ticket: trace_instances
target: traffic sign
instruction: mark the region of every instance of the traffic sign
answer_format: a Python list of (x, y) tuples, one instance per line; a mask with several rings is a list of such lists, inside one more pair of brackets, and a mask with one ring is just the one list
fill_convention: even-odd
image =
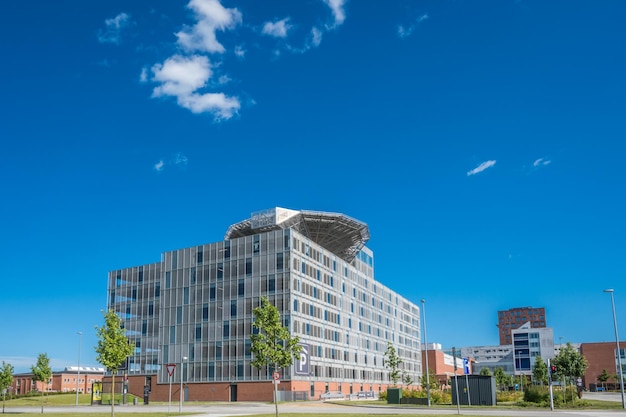
[(280, 376), (279, 372), (274, 372), (272, 376), (274, 381), (275, 379), (276, 381), (280, 380)]
[(172, 377), (173, 374), (176, 366), (176, 364), (171, 363), (166, 365), (167, 372), (169, 377)]

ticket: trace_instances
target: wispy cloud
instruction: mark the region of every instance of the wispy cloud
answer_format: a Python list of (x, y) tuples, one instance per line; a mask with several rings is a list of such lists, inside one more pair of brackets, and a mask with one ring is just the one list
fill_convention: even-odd
[(547, 160), (543, 158), (539, 158), (533, 162), (533, 167), (537, 167), (536, 168), (548, 165), (551, 163), (551, 160)]
[(243, 46), (239, 45), (234, 48), (234, 54), (239, 58), (244, 58), (246, 53), (246, 51)]
[(409, 37), (415, 30), (420, 24), (429, 18), (428, 14), (423, 14), (417, 18), (415, 22), (408, 26), (398, 25), (397, 32), (398, 36), (402, 39)]
[(164, 171), (166, 167), (171, 166), (176, 167), (180, 169), (185, 169), (188, 164), (188, 157), (181, 152), (178, 152), (168, 159), (163, 158), (153, 165), (153, 169), (158, 172)]
[(330, 27), (332, 28), (336, 27), (344, 23), (346, 17), (344, 8), (346, 0), (323, 0), (330, 8), (332, 12), (334, 19), (334, 24)]
[(284, 19), (272, 22), (266, 22), (263, 26), (262, 33), (269, 36), (280, 38), (286, 38), (289, 30), (293, 26), (289, 22), (290, 18), (284, 18)]
[(467, 176), (471, 176), (482, 172), (489, 168), (494, 166), (496, 164), (496, 160), (487, 160), (489, 161), (482, 162), (480, 165), (473, 169), (467, 172)]
[(222, 31), (236, 27), (241, 22), (242, 16), (238, 9), (223, 7), (218, 0), (192, 0), (188, 3), (187, 7), (193, 10), (197, 21), (193, 26), (185, 28), (176, 34), (179, 45), (188, 51), (198, 51), (212, 53), (223, 53), (225, 50), (224, 46), (217, 40), (216, 31)]
[(122, 12), (113, 18), (107, 19), (105, 21), (105, 28), (98, 31), (98, 41), (101, 43), (108, 43), (119, 44), (121, 41), (121, 34), (123, 29), (129, 26), (131, 22), (130, 17), (127, 13)]
[(212, 74), (210, 63), (206, 56), (196, 55), (189, 57), (174, 55), (166, 60), (163, 64), (157, 64), (152, 67), (153, 81), (161, 84), (153, 89), (153, 97), (171, 96), (176, 98), (179, 105), (190, 110), (194, 113), (211, 113), (218, 120), (229, 119), (235, 115), (240, 108), (240, 103), (237, 97), (229, 97), (222, 93), (203, 93), (198, 91), (206, 86)]

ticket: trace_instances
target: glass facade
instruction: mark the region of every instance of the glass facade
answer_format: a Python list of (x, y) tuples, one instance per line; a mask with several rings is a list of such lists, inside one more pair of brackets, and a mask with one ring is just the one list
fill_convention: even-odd
[[(403, 361), (402, 371), (417, 381), (421, 373), (419, 307), (375, 280), (373, 252), (363, 246), (349, 263), (294, 229), (284, 228), (163, 253), (161, 262), (109, 272), (109, 307), (119, 314), (135, 350), (129, 361), (128, 374), (157, 374), (160, 383), (168, 381), (166, 363), (183, 364), (185, 382), (218, 382), (267, 381), (270, 375), (251, 366), (250, 333), (253, 327), (253, 311), (264, 295), (278, 308), (285, 325), (310, 348), (310, 375), (296, 375), (292, 369), (281, 370), (284, 380), (329, 381), (344, 381), (357, 386), (364, 383), (384, 384), (389, 382), (383, 358), (387, 343), (392, 342)], [(173, 382), (180, 381), (180, 372), (174, 372)]]

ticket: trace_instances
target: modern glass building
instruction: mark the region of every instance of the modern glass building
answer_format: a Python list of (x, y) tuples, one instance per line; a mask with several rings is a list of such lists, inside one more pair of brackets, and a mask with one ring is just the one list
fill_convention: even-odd
[(109, 272), (108, 306), (119, 314), (135, 351), (129, 359), (127, 372), (128, 390), (141, 396), (146, 385), (154, 399), (167, 400), (169, 382), (183, 386), (185, 398), (193, 400), (271, 400), (272, 385), (270, 372), (251, 367), (250, 333), (253, 329), (253, 311), (264, 295), (280, 311), (282, 319), (293, 335), (299, 336), (305, 349), (302, 358), (288, 369), (280, 370), (280, 391), (316, 399), (325, 392), (340, 392), (345, 395), (384, 390), (389, 380), (383, 357), (389, 341), (402, 359), (402, 373), (419, 382), (421, 374), (420, 314), (418, 306), (375, 280), (373, 252), (365, 246), (369, 238), (369, 230), (366, 224), (342, 214), (276, 208), (251, 214), (250, 218), (230, 226), (223, 241), (165, 252), (159, 262)]

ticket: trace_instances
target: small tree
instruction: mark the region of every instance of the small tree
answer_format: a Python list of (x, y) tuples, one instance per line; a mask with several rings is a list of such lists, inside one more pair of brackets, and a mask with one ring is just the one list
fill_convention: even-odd
[[(563, 377), (566, 381), (566, 387), (572, 382), (573, 378), (582, 377), (588, 365), (587, 360), (572, 346), (570, 342), (567, 342), (566, 347), (560, 350), (559, 354), (554, 359), (551, 363), (556, 366), (558, 375)], [(572, 402), (574, 399), (572, 396)]]
[(384, 355), (385, 359), (385, 367), (389, 369), (389, 377), (395, 386), (400, 378), (400, 374), (399, 367), (402, 362), (401, 358), (397, 354), (395, 347), (393, 346), (391, 342), (388, 342), (386, 350)]
[[(275, 306), (270, 303), (267, 297), (261, 297), (261, 305), (253, 310), (254, 319), (253, 328), (253, 333), (250, 337), (252, 345), (251, 349), (253, 356), (252, 365), (258, 369), (267, 368), (271, 367), (273, 372), (279, 369), (288, 367), (292, 365), (294, 359), (298, 358), (302, 349), (297, 336), (292, 337), (288, 328), (282, 324), (279, 311)], [(276, 417), (278, 417), (277, 388), (276, 382), (274, 380), (274, 400)]]
[(535, 364), (533, 370), (533, 380), (540, 383), (541, 385), (548, 384), (548, 370), (547, 365), (540, 356), (536, 356)]
[(490, 369), (485, 367), (480, 370), (479, 375), (486, 376), (490, 376), (492, 375), (490, 370), (488, 370)]
[(133, 349), (121, 325), (122, 323), (121, 318), (112, 310), (110, 310), (104, 314), (105, 324), (101, 327), (96, 327), (98, 338), (98, 343), (95, 349), (97, 355), (96, 360), (103, 365), (110, 371), (112, 376), (111, 393), (111, 416), (114, 416), (115, 375), (120, 367), (124, 364), (128, 356), (132, 355)]
[(36, 364), (31, 367), (31, 371), (33, 375), (33, 380), (37, 382), (37, 381), (42, 382), (43, 388), (42, 387), (41, 406), (41, 413), (45, 412), (44, 411), (44, 393), (46, 390), (45, 388), (48, 384), (52, 374), (52, 371), (50, 367), (50, 361), (46, 353), (42, 353), (38, 355)]
[(603, 369), (601, 374), (597, 376), (597, 380), (602, 383), (602, 387), (604, 387), (606, 382), (611, 378), (611, 376), (607, 371), (606, 369)]
[(414, 382), (409, 373), (403, 373), (403, 382), (407, 387), (413, 385)]
[(503, 386), (508, 386), (509, 379), (502, 367), (497, 367), (494, 371), (494, 375), (498, 389), (503, 390)]
[(14, 370), (13, 366), (2, 361), (2, 365), (0, 368), (0, 389), (3, 395), (3, 407), (2, 412), (5, 413), (5, 404), (6, 390), (11, 386), (13, 379), (13, 374)]

